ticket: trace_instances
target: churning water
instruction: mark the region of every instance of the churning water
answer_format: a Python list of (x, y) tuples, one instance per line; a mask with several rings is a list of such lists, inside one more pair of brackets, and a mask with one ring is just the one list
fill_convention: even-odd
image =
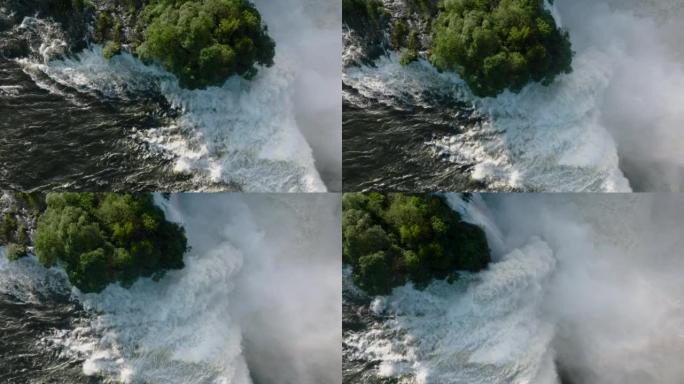
[[(377, 60), (374, 66), (346, 67), (344, 73), (344, 168), (352, 169), (348, 178), (345, 173), (345, 188), (379, 188), (389, 185), (402, 190), (463, 190), (462, 186), (474, 190), (577, 191), (682, 190), (682, 151), (684, 112), (679, 102), (684, 82), (684, 55), (681, 34), (676, 33), (676, 24), (684, 12), (684, 5), (678, 1), (559, 1), (554, 1), (553, 12), (562, 26), (569, 30), (575, 53), (572, 73), (560, 76), (550, 87), (532, 84), (517, 94), (506, 92), (495, 98), (482, 99), (473, 96), (457, 76), (439, 73), (422, 60), (402, 68), (395, 53)], [(396, 177), (402, 174), (410, 175), (405, 182)]]
[[(0, 143), (0, 182), (18, 189), (153, 190), (229, 190), (286, 192), (322, 191), (329, 187), (339, 190), (341, 154), (327, 147), (339, 148), (339, 103), (331, 103), (332, 94), (339, 100), (339, 66), (332, 65), (326, 52), (335, 51), (339, 61), (339, 39), (332, 38), (331, 29), (339, 33), (338, 2), (328, 1), (311, 9), (304, 0), (288, 1), (295, 17), (287, 18), (274, 15), (270, 5), (257, 3), (271, 29), (277, 44), (274, 68), (262, 68), (253, 82), (231, 77), (223, 86), (191, 91), (180, 88), (173, 76), (159, 68), (145, 65), (127, 53), (105, 61), (99, 46), (91, 46), (76, 54), (62, 55), (69, 51), (64, 27), (50, 20), (26, 17), (9, 26), (2, 23), (2, 39), (23, 43), (3, 45), (3, 57), (10, 57), (11, 50), (27, 42), (31, 52), (0, 61), (0, 111), (4, 117), (0, 122), (3, 133)], [(0, 5), (3, 23), (12, 24), (13, 10)], [(304, 35), (319, 36), (316, 41), (297, 38)], [(331, 78), (337, 79), (331, 88)]]
[(449, 197), (452, 204), (485, 229), (496, 261), (483, 273), (462, 276), (456, 283), (436, 282), (420, 292), (409, 285), (395, 289), (392, 295), (373, 299), (368, 308), (374, 315), (370, 326), (359, 331), (345, 330), (345, 360), (373, 368), (373, 374), (386, 382), (415, 383), (490, 383), (537, 384), (582, 383), (591, 384), (644, 383), (673, 384), (681, 382), (684, 372), (678, 362), (684, 349), (682, 330), (684, 326), (684, 286), (678, 272), (684, 264), (681, 234), (683, 198), (678, 195), (487, 195), (475, 196), (473, 204), (464, 204), (455, 196)]
[(71, 289), (59, 270), (45, 270), (30, 259), (11, 264), (3, 257), (0, 262), (1, 334), (10, 334), (1, 356), (14, 356), (3, 360), (2, 374), (18, 382), (48, 383), (51, 378), (62, 380), (73, 377), (75, 382), (236, 384), (267, 383), (315, 384), (340, 381), (341, 315), (340, 207), (337, 195), (288, 195), (190, 194), (170, 196), (170, 200), (158, 198), (168, 217), (185, 225), (191, 251), (185, 256), (185, 269), (170, 272), (158, 282), (143, 278), (128, 289), (113, 284), (99, 294), (83, 294)]

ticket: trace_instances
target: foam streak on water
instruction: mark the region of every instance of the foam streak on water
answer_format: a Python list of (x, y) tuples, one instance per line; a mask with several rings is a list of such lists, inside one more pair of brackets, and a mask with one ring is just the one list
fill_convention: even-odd
[(469, 174), (473, 179), (485, 182), (489, 189), (510, 189), (577, 192), (584, 191), (681, 190), (684, 170), (680, 148), (684, 138), (681, 132), (684, 116), (679, 100), (684, 83), (682, 40), (676, 26), (684, 12), (681, 1), (567, 1), (559, 0), (550, 8), (556, 20), (569, 31), (575, 53), (572, 73), (559, 76), (549, 88), (533, 83), (517, 94), (506, 92), (495, 98), (476, 98), (468, 92), (458, 77), (439, 74), (424, 61), (401, 67), (395, 54), (378, 60), (375, 66), (345, 68), (344, 82), (362, 95), (365, 100), (356, 100), (353, 93), (344, 94), (347, 100), (362, 107), (368, 99), (400, 109), (436, 102), (421, 96), (434, 94), (471, 102), (487, 118), (486, 122), (450, 135), (438, 135), (424, 144), (435, 150), (435, 161), (448, 161), (458, 164), (476, 164)]
[[(481, 383), (556, 384), (561, 382), (595, 384), (641, 383), (680, 384), (684, 371), (679, 363), (684, 349), (684, 299), (684, 287), (679, 272), (684, 264), (681, 235), (682, 197), (678, 195), (579, 195), (517, 195), (486, 195), (482, 200), (459, 205), (475, 212), (468, 215), (472, 221), (486, 213), (486, 219), (478, 222), (485, 227), (488, 236), (497, 235), (502, 251), (495, 251), (494, 262), (481, 274), (464, 276), (453, 284), (435, 282), (420, 292), (409, 285), (395, 289), (390, 296), (376, 298), (371, 307), (384, 320), (372, 329), (349, 333), (345, 340), (357, 350), (356, 360), (379, 363), (376, 374), (397, 379), (402, 383)], [(450, 196), (451, 205), (458, 206), (458, 198)]]
[[(339, 103), (332, 102), (329, 93), (339, 94), (336, 87), (330, 87), (330, 77), (340, 78), (337, 72), (317, 74), (322, 66), (335, 68), (325, 59), (313, 60), (312, 69), (291, 58), (292, 52), (303, 51), (302, 56), (310, 55), (313, 48), (300, 46), (300, 40), (280, 36), (274, 67), (261, 69), (252, 82), (233, 76), (224, 85), (203, 90), (188, 90), (180, 88), (172, 75), (156, 66), (148, 66), (126, 53), (109, 60), (103, 59), (101, 46), (96, 45), (66, 59), (56, 59), (68, 49), (58, 24), (29, 17), (17, 28), (32, 40), (33, 57), (17, 60), (39, 86), (53, 93), (62, 95), (61, 86), (110, 98), (127, 100), (143, 92), (161, 92), (171, 106), (182, 113), (171, 126), (146, 130), (134, 134), (151, 145), (151, 150), (175, 156), (175, 172), (196, 176), (200, 190), (212, 184), (246, 191), (271, 192), (326, 191), (325, 187), (314, 164), (312, 149), (300, 130), (301, 121), (306, 122), (309, 137), (339, 151), (339, 127), (326, 116), (339, 118)], [(322, 155), (322, 165), (329, 174), (338, 173), (339, 157), (333, 149), (330, 155)], [(314, 45), (327, 47), (325, 39), (330, 40), (330, 25), (306, 27), (325, 31)], [(289, 25), (281, 25), (279, 29), (291, 29), (296, 20), (289, 20)], [(326, 9), (323, 15), (313, 15), (325, 20), (332, 11)], [(319, 127), (315, 121), (322, 121), (325, 127)], [(323, 130), (328, 137), (321, 138)], [(310, 17), (302, 13), (298, 17)], [(316, 19), (312, 25), (322, 21)]]
[(340, 374), (340, 308), (339, 201), (334, 195), (273, 197), (265, 195), (250, 197), (232, 194), (172, 195), (171, 200), (157, 199), (170, 219), (181, 222), (186, 229), (191, 250), (186, 256), (184, 269), (170, 272), (158, 282), (143, 278), (128, 289), (113, 284), (100, 294), (78, 295), (85, 307), (96, 314), (92, 323), (69, 334), (62, 342), (74, 353), (85, 358), (84, 373), (128, 383), (167, 384), (242, 384), (261, 383), (310, 384), (337, 381)]
[(101, 47), (95, 46), (69, 59), (52, 61), (47, 65), (37, 65), (55, 82), (86, 91), (96, 91), (107, 97), (126, 97), (130, 93), (146, 91), (160, 91), (173, 107), (183, 111), (174, 126), (140, 132), (141, 137), (159, 151), (167, 152), (176, 156), (176, 171), (180, 173), (195, 173), (214, 183), (224, 183), (246, 191), (320, 191), (325, 189), (315, 168), (310, 148), (297, 126), (292, 105), (291, 74), (277, 65), (273, 68), (263, 68), (252, 83), (235, 77), (229, 80), (221, 87), (211, 87), (205, 90), (183, 90), (172, 76), (159, 68), (144, 65), (127, 53), (108, 60), (102, 57)]
[(441, 136), (425, 143), (450, 161), (463, 164), (476, 164), (471, 177), (486, 182), (490, 189), (510, 189), (560, 191), (614, 191), (629, 190), (629, 186), (618, 166), (618, 157), (614, 141), (600, 122), (596, 107), (601, 95), (596, 89), (607, 86), (608, 75), (601, 63), (601, 52), (588, 53), (594, 58), (576, 57), (574, 74), (562, 77), (548, 89), (539, 85), (528, 86), (519, 94), (506, 93), (495, 99), (479, 99), (471, 95), (457, 76), (439, 73), (423, 60), (403, 68), (395, 54), (378, 60), (375, 67), (347, 68), (343, 77), (344, 82), (360, 92), (364, 97), (401, 108), (431, 102), (422, 96), (434, 94), (457, 99), (466, 99), (475, 104), (482, 113), (489, 117), (486, 122), (454, 135)]

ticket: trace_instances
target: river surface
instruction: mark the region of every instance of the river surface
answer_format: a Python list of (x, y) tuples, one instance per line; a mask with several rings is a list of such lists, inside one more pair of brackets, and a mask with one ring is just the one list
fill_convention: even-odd
[(9, 263), (0, 249), (1, 258), (0, 263), (0, 339), (2, 343), (0, 350), (0, 380), (4, 383), (18, 383), (47, 384), (68, 382), (78, 384), (92, 384), (101, 382), (98, 378), (85, 376), (82, 371), (83, 358), (67, 352), (65, 347), (57, 342), (68, 332), (87, 323), (89, 316), (78, 303), (70, 298), (68, 285), (61, 274), (54, 271), (50, 273), (39, 267), (34, 259), (27, 259), (14, 263)]
[(185, 257), (184, 269), (169, 271), (161, 280), (139, 279), (129, 289), (113, 283), (100, 293), (83, 294), (71, 287), (61, 268), (44, 269), (33, 256), (11, 263), (0, 250), (0, 382), (47, 384), (80, 383), (171, 384), (307, 384), (339, 383), (341, 374), (341, 312), (340, 197), (334, 194), (281, 194), (189, 193), (155, 197), (168, 219), (183, 224), (190, 248)]
[[(670, 0), (642, 1), (559, 1), (549, 6), (558, 23), (569, 31), (574, 53), (572, 73), (559, 76), (549, 88), (533, 83), (517, 94), (505, 92), (495, 98), (476, 98), (457, 75), (437, 72), (425, 59), (402, 67), (397, 53), (390, 51), (369, 63), (357, 60), (363, 37), (345, 31), (343, 86), (344, 190), (457, 191), (514, 191), (583, 192), (680, 191), (684, 189), (684, 158), (678, 149), (684, 142), (684, 109), (672, 101), (682, 99), (681, 89), (684, 82), (684, 54), (681, 34), (672, 33), (684, 13), (682, 2)], [(396, 0), (384, 0), (388, 9), (397, 8)]]
[(467, 383), (530, 384), (561, 384), (574, 383), (597, 384), (638, 383), (677, 384), (684, 375), (684, 370), (676, 363), (684, 351), (684, 339), (680, 336), (684, 325), (684, 286), (677, 272), (684, 264), (681, 231), (684, 202), (680, 194), (475, 194), (468, 204), (455, 195), (446, 195), (452, 207), (485, 230), (494, 260), (485, 271), (475, 274), (464, 273), (454, 282), (436, 281), (421, 291), (409, 284), (396, 288), (387, 296), (369, 297), (355, 288), (346, 270), (344, 284), (344, 383), (457, 384)]
[[(274, 67), (261, 69), (253, 82), (232, 76), (223, 86), (191, 91), (180, 88), (172, 75), (156, 66), (144, 64), (127, 53), (105, 61), (100, 46), (74, 42), (73, 32), (47, 15), (36, 15), (17, 8), (29, 6), (21, 2), (7, 0), (0, 2), (0, 174), (0, 186), (23, 190), (137, 190), (156, 191), (215, 190), (270, 192), (310, 192), (340, 189), (341, 178), (339, 80), (339, 66), (322, 54), (318, 47), (333, 49), (331, 30), (339, 31), (339, 20), (335, 23), (339, 3), (325, 2), (309, 8), (307, 0), (292, 0), (287, 3), (293, 17), (281, 18), (269, 3), (258, 4), (278, 46)], [(303, 43), (299, 36), (312, 32), (319, 37)], [(334, 92), (336, 103), (330, 102)]]

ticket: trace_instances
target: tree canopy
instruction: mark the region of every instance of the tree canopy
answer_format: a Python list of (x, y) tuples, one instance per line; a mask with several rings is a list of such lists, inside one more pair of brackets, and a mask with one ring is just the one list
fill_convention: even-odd
[(441, 11), (433, 27), (433, 36), (431, 61), (439, 69), (457, 72), (466, 82), (477, 96), (494, 96), (507, 89), (517, 92), (530, 82), (539, 82), (548, 86), (558, 74), (571, 72), (572, 51), (568, 33), (558, 28), (551, 14), (544, 6), (544, 0), (444, 0)]
[(179, 269), (184, 266), (183, 256), (187, 248), (187, 241), (182, 227), (166, 220), (163, 211), (154, 204), (150, 194), (88, 193), (49, 193), (46, 198), (47, 209), (39, 216), (34, 240), (35, 252), (41, 264), (47, 267), (58, 265), (63, 266), (73, 284), (84, 292), (100, 292), (110, 283), (117, 281), (130, 286), (139, 276), (160, 278), (167, 269)]
[(140, 20), (144, 25), (144, 39), (135, 51), (141, 59), (158, 63), (178, 77), (181, 86), (193, 89), (214, 85), (219, 85), (230, 76), (236, 74), (250, 79), (257, 73), (256, 64), (272, 66), (275, 53), (275, 42), (267, 35), (267, 27), (263, 25), (260, 14), (252, 4), (245, 0), (152, 0), (143, 10)]
[(434, 278), (444, 278), (456, 270), (478, 271), (486, 267), (490, 260), (490, 253), (484, 233), (479, 227), (462, 221), (459, 214), (451, 209), (441, 197), (432, 195), (380, 194), (346, 193), (343, 197), (343, 259), (353, 268), (353, 279), (358, 286), (372, 294), (388, 294), (394, 286), (402, 285), (410, 280), (422, 287)]
[(380, 0), (342, 0), (342, 22), (348, 25), (356, 26), (365, 20), (379, 25), (381, 17), (386, 13)]

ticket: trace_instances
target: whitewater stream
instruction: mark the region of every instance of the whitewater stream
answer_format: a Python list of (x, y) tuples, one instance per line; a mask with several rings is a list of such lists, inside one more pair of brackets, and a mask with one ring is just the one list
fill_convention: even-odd
[(679, 362), (684, 351), (684, 286), (680, 274), (683, 264), (681, 231), (684, 197), (673, 194), (643, 195), (522, 195), (475, 195), (471, 203), (465, 203), (456, 196), (449, 196), (450, 204), (486, 231), (495, 260), (485, 272), (464, 275), (455, 283), (435, 282), (420, 292), (409, 285), (397, 288), (388, 297), (368, 298), (345, 279), (344, 382), (472, 384), (579, 384), (677, 384), (684, 375), (684, 370)]
[[(375, 60), (372, 65), (346, 66), (343, 73), (344, 190), (390, 189), (408, 191), (458, 190), (543, 191), (577, 192), (582, 191), (679, 191), (684, 189), (684, 160), (681, 150), (684, 140), (684, 112), (680, 102), (684, 85), (684, 39), (678, 31), (678, 23), (684, 15), (684, 3), (676, 0), (629, 1), (619, 0), (557, 0), (550, 8), (558, 23), (569, 31), (574, 51), (573, 73), (559, 76), (551, 86), (529, 85), (518, 94), (506, 92), (495, 98), (476, 98), (457, 76), (438, 72), (423, 59), (404, 67), (399, 64), (399, 55), (392, 52)], [(345, 38), (344, 61), (350, 63), (358, 52), (358, 39)]]
[(0, 257), (0, 332), (3, 336), (0, 364), (0, 381), (11, 383), (56, 383), (199, 384), (311, 384), (340, 382), (341, 316), (340, 205), (338, 196), (330, 194), (296, 195), (187, 194), (171, 196), (169, 200), (157, 197), (168, 218), (184, 225), (191, 249), (185, 257), (185, 268), (167, 273), (159, 282), (141, 278), (129, 290), (113, 284), (99, 294), (82, 294), (71, 288), (60, 269), (44, 270), (33, 257), (10, 263), (4, 256)]
[[(103, 58), (101, 46), (91, 45), (72, 51), (70, 31), (46, 15), (20, 14), (25, 4), (11, 0), (2, 0), (0, 6), (0, 128), (0, 184), (20, 190), (54, 189), (83, 190), (219, 190), (285, 192), (339, 190), (341, 181), (340, 83), (339, 1), (290, 0), (273, 4), (267, 1), (255, 1), (277, 45), (274, 67), (261, 69), (253, 82), (231, 77), (223, 86), (191, 91), (181, 89), (173, 76), (159, 67), (145, 65), (127, 53), (108, 60)], [(291, 17), (281, 17), (284, 6)]]

